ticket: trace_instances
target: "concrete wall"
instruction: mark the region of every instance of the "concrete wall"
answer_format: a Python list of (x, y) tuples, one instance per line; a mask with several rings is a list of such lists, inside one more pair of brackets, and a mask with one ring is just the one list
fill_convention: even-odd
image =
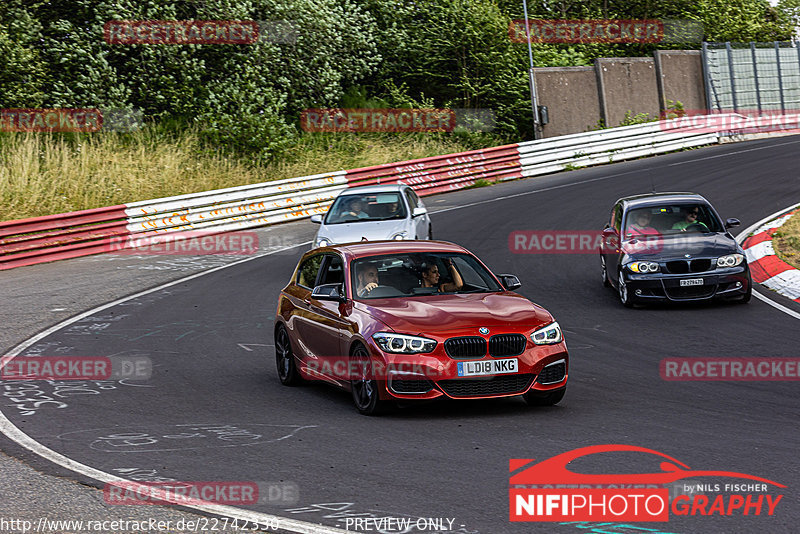
[(594, 67), (556, 67), (535, 69), (536, 88), (540, 105), (547, 106), (550, 123), (543, 126), (543, 137), (550, 137), (586, 131), (596, 127), (601, 116), (599, 106), (597, 81)]
[(601, 112), (605, 119), (605, 125), (611, 127), (618, 126), (625, 118), (627, 112), (632, 117), (640, 113), (646, 113), (655, 118), (659, 117), (661, 109), (659, 103), (659, 95), (654, 58), (605, 58), (597, 59), (595, 63), (600, 87)]
[(666, 100), (681, 101), (686, 110), (706, 109), (706, 104), (701, 55), (700, 51), (656, 51), (654, 58), (599, 58), (593, 67), (559, 67), (534, 69), (539, 104), (548, 107), (550, 123), (542, 127), (543, 138), (588, 131), (596, 128), (601, 119), (606, 126), (618, 126), (625, 118), (627, 111), (632, 116), (645, 112), (656, 119), (666, 107)]
[(703, 110), (707, 109), (705, 90), (703, 81), (702, 52), (693, 50), (685, 51), (659, 50), (655, 52), (656, 68), (660, 71), (661, 105), (666, 110), (666, 100), (680, 101), (683, 105), (685, 110)]

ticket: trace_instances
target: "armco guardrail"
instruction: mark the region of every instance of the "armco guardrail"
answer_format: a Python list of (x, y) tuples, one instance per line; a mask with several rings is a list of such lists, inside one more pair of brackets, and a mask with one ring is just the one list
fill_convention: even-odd
[(333, 199), (344, 189), (362, 185), (403, 182), (410, 185), (422, 196), (460, 189), (473, 185), (477, 180), (503, 181), (555, 172), (570, 168), (617, 161), (719, 142), (718, 133), (689, 128), (673, 128), (671, 121), (661, 121), (434, 157), (185, 195), (75, 212), (0, 223), (0, 270), (127, 248), (136, 239), (189, 231), (226, 232), (285, 222), (325, 212)]

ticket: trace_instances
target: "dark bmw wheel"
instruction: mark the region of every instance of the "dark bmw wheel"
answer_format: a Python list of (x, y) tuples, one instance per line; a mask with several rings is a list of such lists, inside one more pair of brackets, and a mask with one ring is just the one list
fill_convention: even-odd
[(357, 374), (351, 382), (351, 388), (353, 400), (356, 407), (359, 412), (365, 415), (377, 415), (385, 411), (387, 403), (379, 399), (378, 384), (373, 375), (371, 360), (367, 350), (363, 345), (359, 344), (354, 347), (351, 355), (352, 367)]
[(533, 406), (553, 406), (562, 400), (566, 391), (566, 387), (565, 387), (558, 390), (546, 393), (539, 392), (534, 390), (529, 391), (523, 395), (523, 398), (528, 405)]
[(302, 378), (299, 374), (296, 367), (289, 337), (284, 326), (280, 324), (275, 331), (275, 345), (276, 361), (278, 376), (282, 384), (289, 386), (297, 385), (302, 382)]
[(611, 286), (610, 280), (609, 282), (608, 276), (605, 257), (601, 256), (601, 264), (602, 276), (603, 284), (606, 288)]

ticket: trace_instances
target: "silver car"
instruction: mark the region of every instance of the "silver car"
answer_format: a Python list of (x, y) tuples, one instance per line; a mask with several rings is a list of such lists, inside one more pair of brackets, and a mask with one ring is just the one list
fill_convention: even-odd
[(359, 241), (432, 239), (432, 229), (429, 215), (422, 201), (410, 187), (404, 184), (392, 184), (350, 188), (341, 192), (325, 215), (315, 215), (311, 217), (311, 222), (322, 224), (314, 240), (314, 247)]

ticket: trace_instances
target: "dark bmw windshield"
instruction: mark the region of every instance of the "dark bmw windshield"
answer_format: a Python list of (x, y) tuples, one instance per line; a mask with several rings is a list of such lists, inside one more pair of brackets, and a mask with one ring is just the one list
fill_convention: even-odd
[(503, 291), (502, 287), (496, 282), (491, 273), (472, 256), (467, 254), (431, 253), (412, 253), (372, 256), (351, 261), (351, 280), (354, 290), (354, 298), (367, 299), (466, 293), (479, 293)]
[(334, 224), (402, 219), (406, 218), (406, 208), (398, 192), (385, 192), (383, 193), (361, 194), (354, 194), (342, 195), (337, 198), (327, 213), (324, 223), (329, 225)]
[(631, 209), (626, 214), (624, 238), (633, 238), (643, 236), (650, 236), (680, 234), (686, 232), (708, 233), (725, 231), (722, 223), (708, 205), (703, 203), (695, 203), (691, 204), (676, 204), (662, 205)]

